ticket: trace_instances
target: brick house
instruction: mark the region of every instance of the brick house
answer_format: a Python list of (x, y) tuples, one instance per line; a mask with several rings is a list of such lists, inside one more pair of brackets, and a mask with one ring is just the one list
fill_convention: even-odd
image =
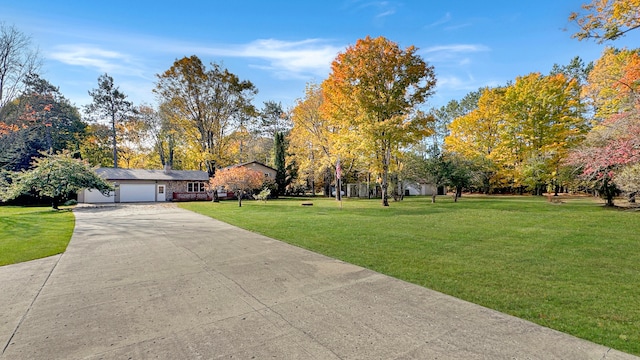
[(172, 201), (211, 200), (211, 195), (208, 191), (209, 178), (207, 172), (190, 170), (173, 170), (169, 168), (162, 170), (128, 169), (113, 168), (99, 168), (95, 170), (97, 174), (114, 185), (116, 189), (108, 197), (95, 190), (86, 189), (78, 193), (78, 202), (83, 203), (157, 202)]

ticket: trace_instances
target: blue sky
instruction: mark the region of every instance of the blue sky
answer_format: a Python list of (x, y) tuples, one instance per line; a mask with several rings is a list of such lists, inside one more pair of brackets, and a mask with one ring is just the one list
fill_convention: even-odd
[[(585, 0), (493, 1), (470, 1), (396, 0), (382, 1), (358, 0), (289, 1), (279, 0), (191, 1), (187, 2), (154, 0), (68, 1), (0, 0), (0, 20), (30, 35), (44, 57), (43, 77), (60, 88), (61, 92), (77, 106), (87, 105), (91, 100), (86, 92), (96, 87), (98, 76), (107, 72), (132, 102), (154, 104), (152, 91), (157, 74), (168, 69), (176, 59), (196, 54), (205, 63), (218, 62), (244, 80), (250, 80), (260, 90), (253, 103), (259, 108), (268, 100), (279, 102), (287, 109), (304, 95), (305, 83), (319, 83), (328, 76), (331, 62), (337, 54), (361, 38), (383, 36), (405, 47), (413, 45), (419, 48), (419, 54), (435, 68), (438, 81), (436, 93), (424, 107), (439, 107), (480, 87), (503, 85), (519, 76), (534, 72), (548, 73), (554, 63), (567, 64), (575, 55), (591, 62), (599, 57), (604, 47), (592, 41), (578, 41), (570, 37), (577, 28), (566, 20), (572, 11), (577, 11)], [(613, 44), (617, 47), (638, 47), (640, 36), (640, 30)]]

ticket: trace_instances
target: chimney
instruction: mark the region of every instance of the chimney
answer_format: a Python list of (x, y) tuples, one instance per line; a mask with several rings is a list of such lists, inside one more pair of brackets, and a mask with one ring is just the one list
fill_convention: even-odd
[(171, 173), (171, 165), (167, 164), (165, 164), (164, 167), (164, 173), (167, 174)]

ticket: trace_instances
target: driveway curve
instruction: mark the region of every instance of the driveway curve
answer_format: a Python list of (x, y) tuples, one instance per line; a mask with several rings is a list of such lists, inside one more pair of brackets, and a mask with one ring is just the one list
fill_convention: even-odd
[(4, 316), (0, 325), (1, 359), (265, 359), (634, 359), (638, 358), (371, 271), (314, 253), (178, 208), (172, 204), (135, 204), (75, 209), (76, 227), (67, 251), (62, 255), (26, 263), (0, 267), (0, 305)]

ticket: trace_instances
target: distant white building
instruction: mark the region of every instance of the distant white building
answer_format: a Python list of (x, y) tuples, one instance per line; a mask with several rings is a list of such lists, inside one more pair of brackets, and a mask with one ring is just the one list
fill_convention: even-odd
[[(435, 185), (426, 183), (410, 182), (404, 182), (403, 186), (404, 188), (404, 196), (430, 196), (434, 194), (434, 192), (438, 195), (444, 195), (445, 188), (437, 189)], [(375, 197), (379, 195), (379, 185), (376, 184), (376, 191), (370, 190), (368, 184), (364, 182), (356, 183), (347, 184), (346, 189), (346, 196), (351, 197), (366, 198), (370, 196)]]

